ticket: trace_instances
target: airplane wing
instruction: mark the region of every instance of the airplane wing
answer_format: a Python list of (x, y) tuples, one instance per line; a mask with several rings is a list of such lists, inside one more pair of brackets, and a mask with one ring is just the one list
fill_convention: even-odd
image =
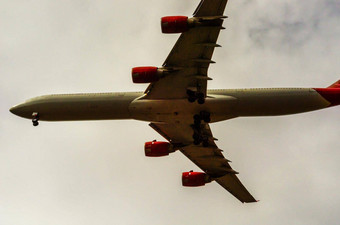
[[(206, 96), (208, 78), (207, 73), (210, 64), (215, 62), (211, 60), (214, 49), (219, 46), (216, 42), (221, 29), (224, 17), (223, 13), (228, 0), (202, 0), (195, 11), (193, 18), (204, 23), (208, 22), (209, 26), (194, 26), (187, 31), (182, 33), (162, 66), (170, 73), (151, 84), (150, 84), (146, 91), (145, 99), (176, 99), (188, 97), (187, 91), (189, 90), (202, 93)], [(205, 139), (206, 146), (193, 144), (193, 136), (194, 130), (192, 125), (185, 121), (181, 121), (181, 123), (152, 123), (149, 125), (175, 146), (186, 156), (214, 180), (238, 199), (242, 202), (256, 202), (253, 196), (249, 193), (236, 176), (237, 172), (232, 169), (229, 164), (227, 159), (223, 156), (222, 151), (216, 145), (209, 126), (207, 123), (202, 123), (200, 129), (201, 134)]]
[(164, 124), (166, 123), (159, 124), (152, 123), (149, 125), (175, 146), (177, 145), (181, 152), (213, 179), (243, 203), (256, 202), (255, 198), (251, 195), (236, 176), (237, 172), (233, 170), (229, 164), (230, 161), (223, 156), (222, 151), (216, 145), (209, 126), (207, 123), (203, 123), (201, 129), (203, 134), (208, 140), (208, 147), (204, 147), (201, 145), (194, 145), (192, 137), (193, 130), (190, 124)]
[(206, 95), (207, 86), (207, 82), (210, 78), (207, 77), (207, 73), (209, 65), (214, 62), (211, 60), (215, 47), (221, 47), (216, 42), (222, 28), (223, 18), (224, 20), (223, 13), (228, 0), (202, 0), (194, 13), (194, 18), (203, 23), (208, 22), (214, 24), (207, 26), (199, 26), (191, 28), (186, 32), (182, 33), (162, 66), (169, 70), (170, 74), (153, 83), (151, 83), (147, 89), (145, 98), (150, 99), (166, 99), (187, 98), (187, 89), (200, 92)]

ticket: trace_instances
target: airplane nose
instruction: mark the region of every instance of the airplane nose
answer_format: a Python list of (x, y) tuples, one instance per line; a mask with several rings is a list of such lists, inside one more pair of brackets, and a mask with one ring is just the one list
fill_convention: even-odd
[(19, 105), (18, 105), (11, 107), (9, 110), (10, 112), (16, 115), (18, 115), (18, 114), (20, 110), (20, 109)]
[(26, 117), (29, 116), (25, 114), (28, 114), (26, 104), (24, 103), (21, 104), (19, 104), (14, 106), (9, 109), (9, 111), (15, 115), (22, 117), (28, 118)]

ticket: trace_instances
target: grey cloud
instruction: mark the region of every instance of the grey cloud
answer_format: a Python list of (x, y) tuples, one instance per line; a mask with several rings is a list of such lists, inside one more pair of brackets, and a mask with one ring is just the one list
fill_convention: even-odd
[[(276, 2), (269, 6), (272, 10), (267, 14), (260, 14), (254, 23), (249, 25), (249, 36), (252, 41), (260, 47), (282, 50), (286, 49), (293, 50), (302, 48), (310, 41), (318, 36), (318, 34), (322, 32), (322, 26), (325, 26), (325, 21), (338, 21), (340, 16), (339, 2), (331, 1), (317, 1), (312, 4), (307, 5), (300, 1), (295, 4), (292, 4), (288, 2)], [(328, 29), (332, 30), (338, 26), (335, 22), (330, 24), (326, 24)], [(278, 8), (271, 8), (276, 4)]]
[[(145, 123), (137, 121), (117, 121), (42, 123), (39, 127), (33, 128), (30, 121), (18, 118), (7, 112), (10, 107), (36, 95), (55, 93), (145, 90), (146, 86), (131, 84), (130, 67), (141, 65), (161, 65), (179, 35), (164, 35), (160, 33), (159, 18), (168, 15), (191, 15), (198, 3), (194, 1), (137, 1), (133, 0), (65, 1), (1, 1), (0, 25), (0, 100), (1, 104), (0, 137), (0, 225), (81, 224), (313, 224), (337, 224), (339, 220), (340, 196), (338, 190), (340, 186), (338, 158), (340, 158), (339, 128), (339, 107), (305, 114), (271, 118), (240, 118), (211, 125), (212, 131), (219, 140), (217, 144), (232, 162), (233, 168), (240, 172), (240, 179), (260, 202), (255, 204), (242, 204), (216, 184), (212, 183), (202, 188), (185, 188), (181, 186), (180, 177), (181, 172), (198, 168), (177, 151), (166, 158), (152, 159), (143, 156), (143, 142), (162, 138)], [(213, 81), (209, 82), (209, 88), (262, 87), (325, 87), (340, 78), (339, 1), (296, 1), (274, 1), (270, 0), (244, 1), (229, 0), (226, 13), (230, 17), (225, 22), (227, 29), (222, 32), (218, 41), (223, 47), (215, 50), (213, 60), (218, 62), (208, 70)]]

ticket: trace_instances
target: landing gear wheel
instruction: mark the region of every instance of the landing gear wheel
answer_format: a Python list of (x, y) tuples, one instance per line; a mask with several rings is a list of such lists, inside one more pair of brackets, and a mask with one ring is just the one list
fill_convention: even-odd
[(204, 119), (204, 122), (208, 123), (212, 122), (211, 121), (210, 117), (208, 117)]
[(193, 139), (195, 140), (199, 140), (200, 137), (198, 133), (197, 135), (196, 131), (193, 135)]
[(196, 95), (198, 103), (200, 104), (204, 104), (205, 100), (205, 98), (204, 93), (198, 92)]
[(189, 97), (191, 96), (195, 96), (195, 92), (189, 89), (188, 88), (186, 92)]
[(210, 113), (205, 111), (201, 111), (200, 114), (200, 116), (204, 122), (209, 123), (211, 121), (210, 114)]
[(197, 99), (194, 91), (188, 89), (186, 92), (188, 96), (188, 101), (192, 103), (196, 101), (196, 99)]
[(189, 96), (188, 99), (189, 102), (192, 103), (196, 101), (196, 98), (193, 96)]
[(195, 122), (198, 121), (200, 122), (201, 120), (201, 116), (199, 114), (195, 114), (193, 117), (193, 118)]
[(198, 101), (197, 99), (198, 104), (204, 104), (205, 103), (205, 99), (203, 98), (198, 98)]
[(39, 121), (39, 114), (37, 112), (33, 112), (32, 115), (32, 120), (33, 126), (38, 126), (39, 124), (38, 119)]

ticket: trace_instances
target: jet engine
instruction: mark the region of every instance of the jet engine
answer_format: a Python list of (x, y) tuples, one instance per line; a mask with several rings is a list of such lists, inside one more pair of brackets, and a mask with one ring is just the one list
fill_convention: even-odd
[(136, 67), (132, 68), (132, 75), (133, 83), (151, 83), (159, 80), (163, 73), (163, 70), (160, 69), (156, 67)]
[(161, 20), (161, 25), (162, 33), (182, 33), (188, 31), (190, 28), (195, 27), (201, 27), (212, 26), (217, 27), (221, 29), (225, 29), (222, 27), (222, 23), (224, 18), (228, 18), (225, 16), (215, 16), (201, 17), (197, 17), (189, 18), (185, 16), (168, 16), (166, 17), (162, 17)]
[(189, 26), (188, 17), (184, 16), (168, 16), (166, 17), (162, 17), (161, 20), (161, 25), (162, 33), (180, 33), (185, 32), (189, 30)]
[(192, 187), (204, 186), (205, 184), (211, 182), (211, 180), (209, 176), (205, 173), (201, 172), (195, 172), (192, 171), (188, 172), (183, 172), (182, 175), (182, 184), (183, 186)]
[(169, 155), (170, 152), (174, 152), (173, 146), (170, 143), (166, 142), (154, 141), (150, 141), (152, 142), (146, 142), (145, 145), (144, 150), (145, 148), (145, 155), (149, 157), (156, 157), (165, 156)]

